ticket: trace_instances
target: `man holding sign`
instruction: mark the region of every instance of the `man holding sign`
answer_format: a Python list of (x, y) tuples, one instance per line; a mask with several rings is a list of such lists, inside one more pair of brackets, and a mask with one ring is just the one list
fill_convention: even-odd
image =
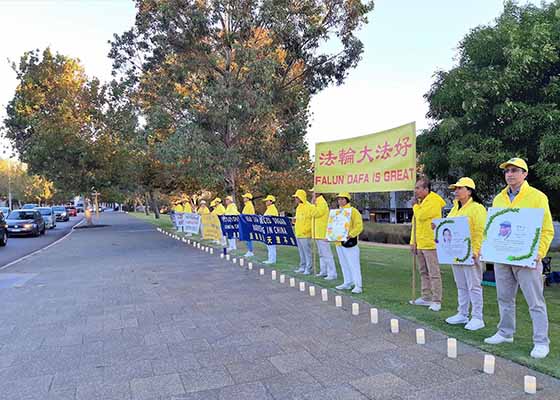
[(497, 334), (484, 340), (487, 344), (512, 343), (515, 330), (515, 301), (518, 287), (520, 287), (528, 305), (533, 325), (533, 337), (534, 347), (530, 354), (534, 358), (545, 358), (549, 352), (548, 323), (547, 310), (543, 290), (543, 281), (542, 277), (543, 267), (541, 260), (547, 253), (554, 234), (554, 230), (547, 196), (527, 183), (528, 167), (526, 162), (520, 158), (513, 158), (501, 164), (500, 168), (504, 171), (507, 187), (494, 198), (493, 207), (502, 208), (524, 208), (543, 209), (544, 213), (540, 241), (534, 267), (526, 267), (495, 263), (495, 274), (500, 317)]

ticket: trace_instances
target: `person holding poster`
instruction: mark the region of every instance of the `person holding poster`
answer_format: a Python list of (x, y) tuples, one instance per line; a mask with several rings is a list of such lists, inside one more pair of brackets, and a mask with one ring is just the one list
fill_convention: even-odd
[[(220, 198), (216, 197), (211, 203), (211, 207), (213, 208), (211, 213), (217, 216), (226, 214), (225, 213), (225, 207), (220, 203), (222, 202)], [(225, 246), (225, 241), (222, 237), (223, 243), (220, 240), (216, 240), (216, 243)]]
[(548, 320), (547, 309), (543, 292), (544, 288), (542, 276), (543, 269), (542, 258), (546, 256), (554, 235), (554, 229), (547, 196), (527, 183), (528, 167), (526, 161), (520, 158), (513, 158), (499, 165), (504, 172), (507, 185), (494, 199), (492, 207), (501, 208), (539, 208), (544, 210), (544, 215), (535, 267), (526, 267), (495, 263), (495, 275), (500, 317), (497, 334), (485, 339), (485, 343), (489, 344), (512, 343), (515, 330), (516, 295), (519, 286), (528, 305), (533, 327), (533, 338), (534, 346), (530, 354), (534, 358), (544, 358), (549, 354)]
[(337, 201), (340, 208), (347, 208), (351, 209), (351, 213), (350, 224), (348, 230), (348, 239), (343, 242), (336, 242), (336, 249), (343, 275), (343, 284), (335, 287), (339, 290), (350, 290), (353, 285), (352, 293), (358, 294), (363, 292), (360, 259), (360, 252), (358, 244), (358, 236), (363, 230), (363, 224), (362, 217), (359, 211), (350, 205), (351, 195), (345, 191), (337, 195)]
[(311, 211), (312, 205), (307, 200), (307, 195), (305, 191), (299, 188), (292, 196), (297, 205), (296, 209), (295, 224), (295, 233), (300, 259), (300, 267), (293, 272), (302, 273), (305, 275), (310, 275), (312, 266), (312, 257), (311, 238), (312, 230)]
[[(189, 196), (185, 195), (184, 194), (181, 198), (182, 213), (192, 213), (192, 207), (191, 205)], [(192, 233), (187, 233), (186, 236), (192, 236)]]
[(316, 243), (319, 255), (320, 272), (316, 276), (325, 278), (325, 280), (337, 280), (337, 273), (334, 259), (331, 248), (330, 242), (326, 240), (326, 232), (329, 215), (329, 207), (323, 195), (314, 191), (312, 199), (312, 208), (311, 215), (313, 219), (313, 228), (312, 232), (313, 238)]
[[(232, 196), (227, 196), (225, 199), (226, 206), (225, 210), (224, 215), (239, 215), (239, 212)], [(236, 242), (236, 238), (232, 237), (231, 239), (228, 239), (228, 250), (237, 250)]]
[(415, 187), (415, 198), (417, 199), (413, 207), (413, 219), (410, 246), (412, 252), (417, 259), (421, 278), (421, 289), (422, 293), (421, 297), (411, 302), (412, 305), (428, 306), (431, 310), (436, 312), (441, 310), (442, 293), (442, 287), (441, 274), (436, 252), (436, 247), (432, 225), (432, 220), (436, 218), (441, 218), (442, 214), (442, 209), (445, 205), (445, 201), (436, 193), (431, 191), (431, 182), (424, 177), (417, 180)]
[[(279, 216), (279, 213), (275, 204), (276, 198), (272, 195), (267, 195), (263, 200), (265, 203), (266, 209), (263, 215), (268, 216)], [(276, 245), (267, 245), (268, 255), (268, 259), (262, 263), (264, 264), (276, 264)]]
[[(255, 210), (254, 206), (252, 202), (253, 196), (251, 193), (245, 193), (242, 197), (244, 204), (244, 206), (241, 213), (244, 214), (248, 214), (253, 215), (255, 214)], [(254, 256), (253, 249), (253, 245), (251, 240), (247, 240), (247, 247), (248, 251), (245, 253), (244, 257), (252, 257)]]
[[(458, 294), (458, 313), (446, 319), (447, 324), (466, 324), (465, 329), (473, 331), (485, 328), (483, 317), (483, 292), (481, 284), (482, 278), (482, 267), (479, 259), (479, 255), (487, 213), (476, 191), (475, 183), (471, 178), (463, 177), (456, 183), (448, 187), (455, 192), (454, 205), (447, 218), (456, 217), (467, 217), (469, 223), (471, 250), (473, 255), (474, 265), (468, 265), (457, 263), (453, 263), (452, 267), (454, 279), (456, 283)], [(471, 317), (469, 321), (469, 303), (472, 307)]]

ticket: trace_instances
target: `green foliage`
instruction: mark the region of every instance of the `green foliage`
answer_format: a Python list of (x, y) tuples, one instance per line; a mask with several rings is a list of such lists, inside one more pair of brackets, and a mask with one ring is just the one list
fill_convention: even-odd
[[(471, 176), (477, 184), (477, 189), (487, 201), (504, 185), (503, 177), (497, 167), (499, 163), (515, 156), (526, 158), (530, 167), (529, 181), (547, 193), (550, 198), (557, 198), (560, 193), (560, 77), (560, 23), (558, 2), (539, 7), (531, 5), (520, 6), (508, 0), (503, 13), (494, 25), (475, 28), (464, 38), (459, 47), (458, 65), (449, 71), (438, 71), (430, 91), (425, 96), (430, 105), (428, 115), (435, 123), (418, 137), (419, 158), (427, 174), (451, 182), (462, 176)], [(559, 202), (550, 202), (554, 213), (558, 215), (560, 208)]]

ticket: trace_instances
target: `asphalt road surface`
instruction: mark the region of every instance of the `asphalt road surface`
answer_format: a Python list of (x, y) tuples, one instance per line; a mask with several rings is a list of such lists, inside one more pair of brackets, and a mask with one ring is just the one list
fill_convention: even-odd
[(0, 268), (5, 265), (13, 261), (36, 251), (54, 242), (65, 235), (71, 230), (73, 226), (80, 222), (83, 218), (83, 214), (78, 214), (77, 218), (72, 216), (68, 222), (57, 222), (55, 228), (46, 231), (46, 234), (38, 237), (34, 237), (30, 236), (26, 237), (9, 237), (7, 246), (3, 247), (0, 247)]

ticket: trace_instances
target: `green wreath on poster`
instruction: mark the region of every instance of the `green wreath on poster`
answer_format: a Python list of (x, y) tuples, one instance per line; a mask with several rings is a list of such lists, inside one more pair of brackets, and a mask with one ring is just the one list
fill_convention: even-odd
[(440, 228), (446, 224), (451, 224), (456, 222), (453, 220), (444, 220), (437, 225), (435, 231), (435, 243), (440, 243), (438, 242), (439, 232)]
[(468, 259), (471, 252), (471, 239), (469, 238), (465, 238), (464, 241), (467, 242), (467, 250), (466, 255), (462, 258), (455, 258), (455, 263), (462, 263), (466, 261)]

